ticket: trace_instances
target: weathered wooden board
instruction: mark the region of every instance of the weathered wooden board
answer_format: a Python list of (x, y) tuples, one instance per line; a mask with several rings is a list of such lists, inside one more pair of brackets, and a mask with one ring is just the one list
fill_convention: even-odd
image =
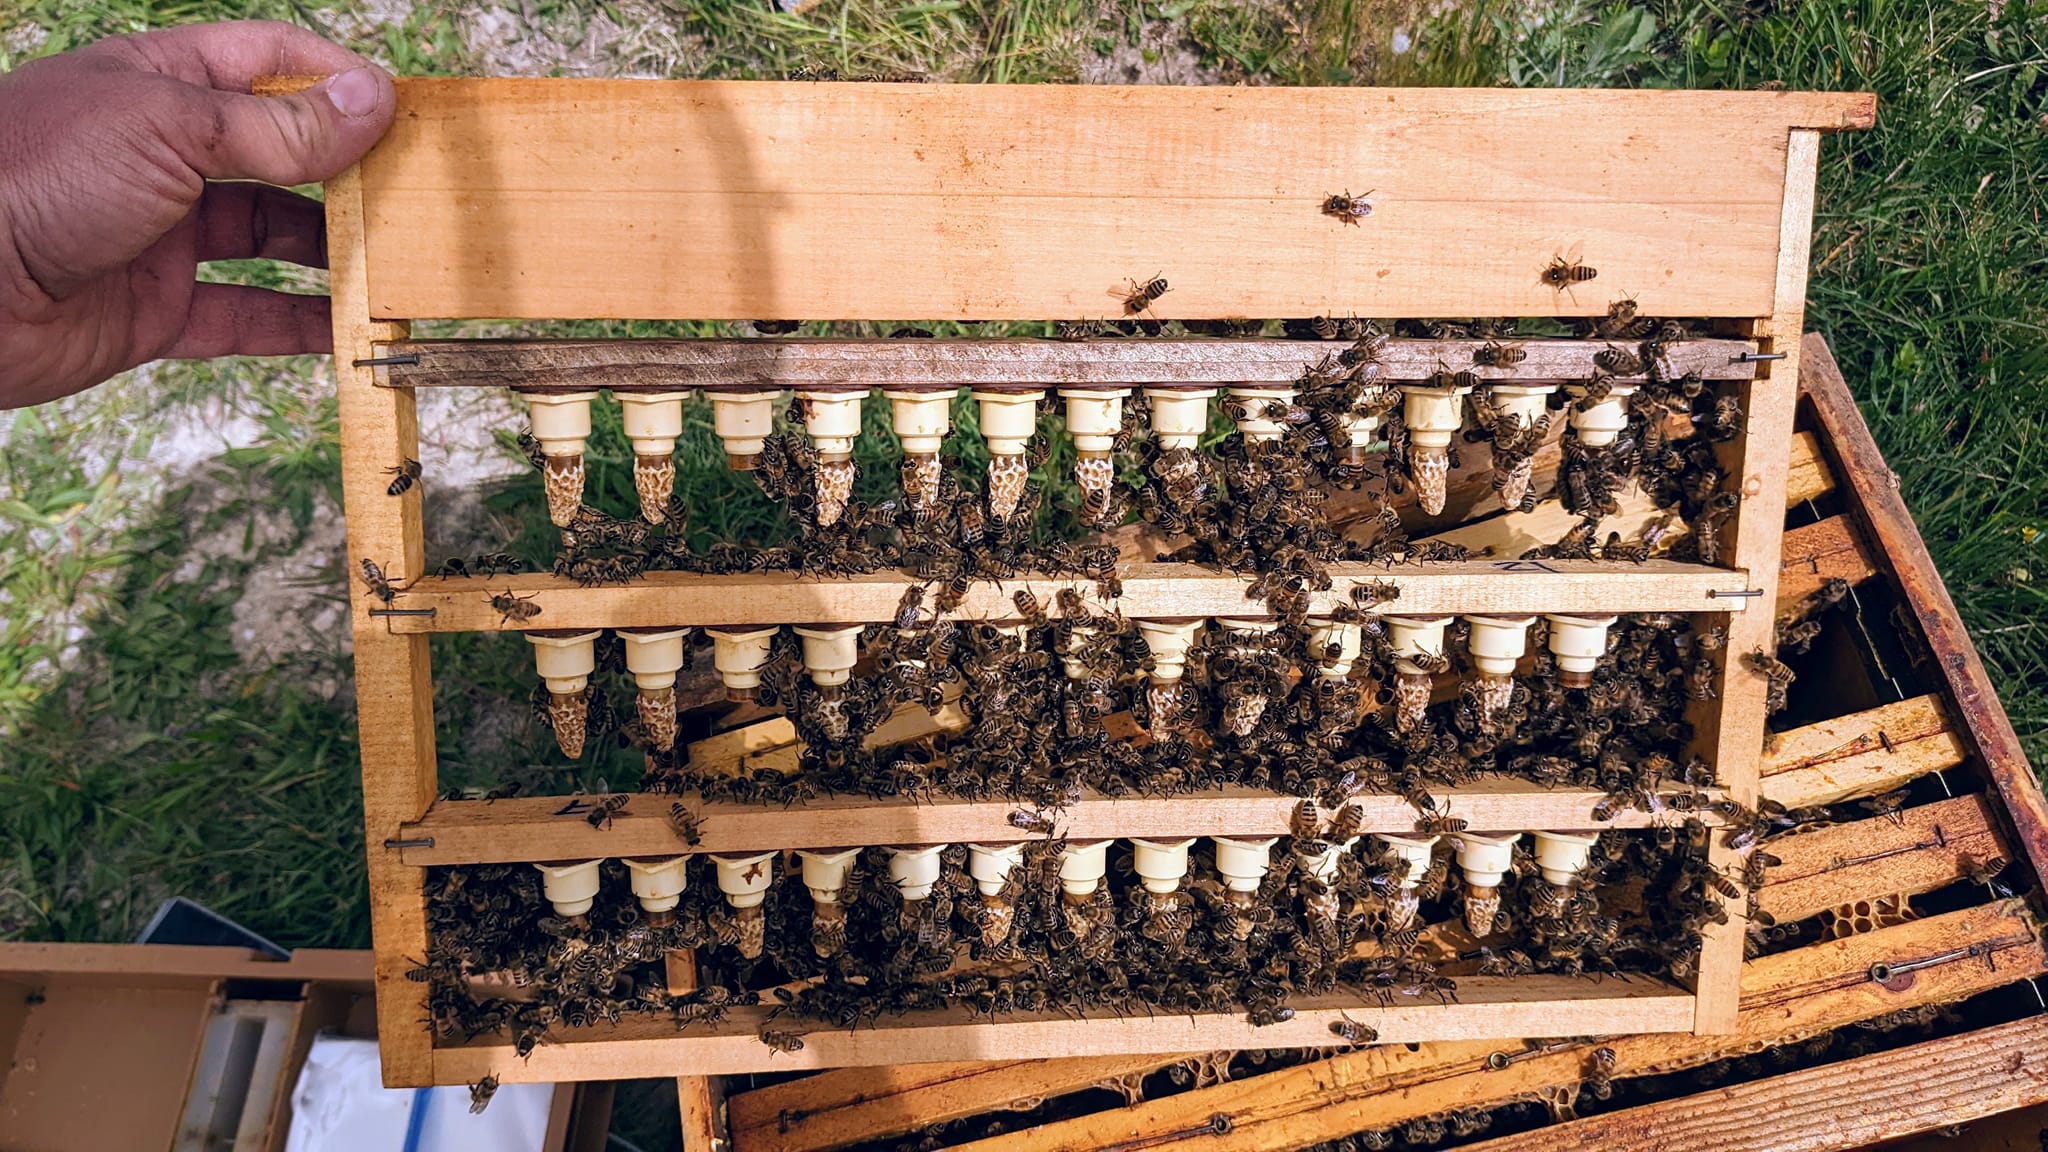
[(1878, 574), (1875, 562), (1859, 528), (1848, 516), (1835, 516), (1784, 532), (1776, 603), (1788, 607), (1799, 599), (1816, 591), (1828, 580), (1840, 578), (1858, 586)]
[[(1779, 1152), (1822, 1152), (1845, 1149), (1969, 1122), (1985, 1116), (2048, 1101), (2048, 1018), (2032, 1018), (1686, 1097), (1680, 1097), (1466, 1146), (1466, 1152), (1561, 1152), (1625, 1148), (1635, 1152), (1738, 1152), (1766, 1148)], [(1968, 1133), (1952, 1143), (1975, 1152), (1987, 1150)]]
[[(893, 622), (906, 591), (929, 583), (907, 572), (887, 571), (826, 581), (794, 573), (749, 573), (719, 576), (656, 571), (625, 585), (579, 586), (574, 580), (543, 574), (488, 577), (426, 577), (398, 594), (395, 609), (433, 614), (385, 616), (393, 633), (616, 628), (643, 625), (744, 625)], [(1664, 560), (1633, 564), (1622, 562), (1506, 560), (1393, 565), (1343, 564), (1330, 566), (1332, 588), (1310, 594), (1310, 613), (1326, 613), (1350, 600), (1351, 587), (1383, 582), (1399, 587), (1399, 596), (1382, 608), (1390, 614), (1528, 614), (1548, 611), (1741, 612), (1746, 604), (1743, 572)], [(1014, 593), (1027, 588), (1055, 615), (1059, 590), (1071, 588), (1096, 612), (1115, 611), (1136, 619), (1271, 615), (1262, 602), (1245, 599), (1253, 578), (1192, 564), (1145, 564), (1129, 566), (1122, 578), (1122, 596), (1105, 602), (1092, 579), (1034, 576), (974, 583), (949, 618), (984, 621), (1018, 621)], [(541, 610), (526, 621), (511, 620), (490, 605), (492, 596), (507, 591), (529, 600)]]
[(1770, 840), (1764, 849), (1782, 861), (1766, 873), (1767, 884), (1758, 894), (1759, 908), (1784, 924), (1856, 901), (1901, 893), (1909, 895), (1929, 891), (1965, 878), (1971, 865), (1986, 865), (2009, 858), (2010, 852), (1996, 828), (1995, 818), (1983, 796), (1970, 795), (1903, 810), (1891, 816), (1852, 822)]
[(1830, 803), (1889, 791), (1930, 772), (1946, 770), (1962, 763), (1967, 753), (1937, 697), (1929, 694), (1778, 734), (1766, 754), (1762, 771), (1764, 795), (1792, 807)]
[[(1870, 95), (1812, 93), (951, 85), (710, 81), (401, 79), (394, 129), (363, 163), (372, 317), (954, 319), (1102, 317), (1122, 310), (1113, 289), (1161, 273), (1173, 286), (1152, 308), (1159, 317), (1587, 315), (1630, 293), (1649, 315), (1763, 316), (1774, 311), (1789, 130), (1865, 127), (1875, 116)], [(1598, 279), (1557, 294), (1538, 275), (1561, 252), (1600, 270)], [(1348, 190), (1369, 196), (1374, 214), (1352, 227), (1319, 212), (1325, 197)]]
[[(388, 383), (402, 387), (490, 386), (537, 390), (670, 391), (693, 388), (736, 391), (808, 388), (955, 390), (964, 387), (1292, 385), (1309, 366), (1329, 361), (1349, 344), (1314, 340), (1179, 338), (1061, 340), (1051, 339), (777, 339), (493, 340), (406, 340), (380, 346), (379, 355), (418, 361), (389, 365)], [(1488, 341), (1404, 339), (1388, 340), (1375, 356), (1381, 382), (1421, 380), (1446, 369), (1471, 372), (1483, 380), (1572, 382), (1603, 374), (1593, 359), (1606, 345), (1595, 342), (1549, 339), (1515, 341), (1527, 358), (1511, 368), (1477, 367), (1473, 355)], [(1692, 373), (1708, 380), (1745, 380), (1755, 376), (1754, 341), (1709, 339), (1667, 343), (1659, 367), (1668, 379)]]

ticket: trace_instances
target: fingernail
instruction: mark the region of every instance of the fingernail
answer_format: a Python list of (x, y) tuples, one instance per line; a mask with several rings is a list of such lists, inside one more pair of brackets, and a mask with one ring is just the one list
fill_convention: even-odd
[(368, 115), (376, 109), (379, 101), (380, 87), (373, 72), (367, 68), (358, 68), (333, 77), (327, 84), (326, 91), (331, 102), (344, 117), (356, 118)]

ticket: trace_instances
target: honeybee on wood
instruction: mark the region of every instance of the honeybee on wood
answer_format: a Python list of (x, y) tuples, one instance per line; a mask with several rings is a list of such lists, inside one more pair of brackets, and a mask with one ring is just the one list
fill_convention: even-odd
[(1121, 297), (1126, 315), (1134, 316), (1149, 310), (1153, 303), (1170, 290), (1168, 282), (1163, 276), (1156, 275), (1142, 283), (1134, 279), (1128, 282), (1127, 290), (1113, 290), (1111, 294)]
[(775, 1052), (790, 1053), (801, 1051), (805, 1045), (801, 1034), (793, 1031), (767, 1029), (759, 1033), (760, 1041)]
[(668, 818), (670, 826), (673, 832), (691, 846), (698, 846), (701, 842), (701, 827), (697, 816), (683, 802), (675, 802), (671, 806)]
[(391, 584), (378, 564), (371, 559), (365, 558), (360, 561), (360, 577), (367, 586), (371, 594), (386, 605), (392, 603), (401, 588)]
[(917, 585), (910, 585), (898, 603), (894, 626), (903, 632), (916, 629), (925, 592), (924, 587)]
[(1543, 271), (1540, 277), (1540, 282), (1551, 288), (1554, 293), (1569, 293), (1573, 285), (1589, 281), (1597, 277), (1598, 270), (1579, 262), (1575, 255), (1569, 258), (1560, 251)]
[(1644, 366), (1640, 356), (1612, 344), (1594, 354), (1594, 363), (1603, 371), (1615, 376), (1633, 376), (1642, 374)]
[(515, 621), (523, 623), (532, 619), (541, 613), (542, 608), (529, 597), (521, 597), (509, 590), (488, 595), (486, 599), (490, 606), (501, 613), (501, 625)]
[(385, 470), (385, 474), (395, 476), (387, 489), (387, 494), (394, 497), (399, 496), (412, 488), (422, 476), (422, 467), (418, 459), (404, 458), (401, 464)]
[(1355, 225), (1373, 212), (1372, 206), (1364, 199), (1371, 195), (1373, 190), (1355, 197), (1348, 190), (1340, 194), (1333, 194), (1326, 197), (1321, 206), (1320, 213), (1339, 220), (1346, 225)]
[(1008, 823), (1015, 828), (1034, 834), (1051, 836), (1055, 830), (1055, 822), (1053, 817), (1045, 813), (1016, 809), (1008, 815)]
[(1475, 349), (1473, 355), (1473, 363), (1478, 366), (1509, 368), (1526, 360), (1528, 354), (1522, 344), (1504, 344), (1494, 341)]
[(1350, 591), (1350, 596), (1355, 606), (1361, 609), (1368, 609), (1376, 605), (1398, 599), (1401, 593), (1401, 587), (1393, 581), (1371, 580), (1354, 584)]
[(1353, 1020), (1340, 1012), (1340, 1019), (1329, 1024), (1330, 1031), (1349, 1045), (1356, 1045), (1374, 1043), (1378, 1038), (1377, 1030), (1368, 1025)]
[(473, 1114), (482, 1114), (487, 1108), (499, 1086), (499, 1077), (495, 1074), (489, 1074), (470, 1087), (469, 1111)]
[(604, 796), (586, 817), (586, 821), (595, 829), (607, 830), (611, 827), (615, 815), (626, 808), (631, 798), (629, 794), (622, 793)]

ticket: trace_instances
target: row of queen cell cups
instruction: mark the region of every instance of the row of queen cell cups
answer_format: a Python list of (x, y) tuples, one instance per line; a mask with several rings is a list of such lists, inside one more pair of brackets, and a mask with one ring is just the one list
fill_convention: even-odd
[[(1493, 835), (1465, 832), (1446, 837), (1375, 834), (1382, 850), (1406, 868), (1387, 900), (1386, 931), (1396, 933), (1416, 928), (1420, 902), (1417, 889), (1441, 841), (1447, 842), (1463, 875), (1465, 925), (1476, 938), (1490, 934), (1500, 910), (1502, 880), (1513, 867), (1513, 849), (1524, 833)], [(716, 881), (739, 929), (738, 951), (749, 959), (760, 956), (764, 941), (764, 900), (775, 879), (777, 850), (743, 854), (710, 854)], [(814, 941), (821, 957), (828, 957), (847, 937), (843, 929), (851, 867), (862, 848), (797, 849), (801, 879), (813, 901)], [(1016, 913), (1007, 889), (1024, 856), (1024, 843), (968, 844), (968, 872), (978, 888), (985, 914), (979, 918), (985, 942), (992, 946), (1008, 937)], [(1087, 936), (1095, 898), (1107, 875), (1110, 839), (1063, 844), (1059, 872), (1067, 924), (1079, 936)], [(1536, 866), (1547, 885), (1548, 912), (1561, 911), (1590, 860), (1596, 833), (1530, 832)], [(1133, 838), (1134, 865), (1152, 912), (1171, 910), (1188, 872), (1193, 838), (1162, 840)], [(631, 888), (651, 926), (670, 924), (687, 883), (688, 856), (625, 858)], [(1276, 838), (1211, 837), (1216, 868), (1230, 903), (1249, 908), (1269, 870)], [(557, 915), (583, 924), (599, 890), (601, 859), (539, 863), (544, 895)], [(930, 896), (941, 875), (944, 844), (886, 847), (887, 874), (905, 903), (905, 913)], [(1355, 837), (1299, 859), (1306, 873), (1325, 884), (1325, 894), (1305, 897), (1305, 913), (1334, 925), (1340, 914), (1337, 896), (1327, 890), (1343, 859), (1364, 837)], [(1234, 931), (1249, 932), (1250, 918), (1236, 918)]]
[[(581, 503), (594, 391), (527, 394), (533, 433), (545, 458), (544, 483), (551, 519), (558, 527), (570, 525)], [(1046, 390), (974, 389), (980, 428), (990, 455), (987, 490), (990, 516), (1005, 519), (1019, 505), (1028, 473), (1027, 451)], [(625, 432), (635, 453), (634, 476), (643, 518), (659, 524), (665, 517), (675, 480), (674, 449), (683, 429), (685, 390), (620, 394)], [(1466, 401), (1474, 386), (1436, 386), (1434, 382), (1399, 383), (1420, 505), (1431, 516), (1444, 507), (1449, 448), (1464, 424)], [(844, 514), (854, 481), (853, 445), (861, 430), (862, 390), (797, 390), (818, 459), (816, 503), (818, 523), (829, 527)], [(894, 431), (904, 449), (903, 495), (912, 512), (931, 507), (940, 492), (940, 443), (951, 430), (950, 404), (957, 390), (888, 390)], [(1105, 508), (1114, 473), (1110, 457), (1131, 387), (1057, 388), (1077, 453), (1074, 479), (1095, 507)], [(714, 426), (734, 469), (752, 470), (787, 392), (704, 392), (714, 407)], [(1219, 388), (1146, 387), (1152, 433), (1161, 451), (1195, 448), (1208, 423), (1208, 404)], [(1287, 425), (1266, 415), (1271, 403), (1292, 404), (1299, 390), (1290, 386), (1235, 386), (1226, 391), (1238, 403), (1236, 425), (1248, 442), (1278, 441)], [(1609, 446), (1627, 423), (1626, 401), (1637, 386), (1614, 382), (1603, 400), (1570, 410), (1569, 423), (1587, 447)], [(1562, 388), (1576, 399), (1586, 396), (1585, 385), (1524, 382), (1486, 385), (1492, 407), (1530, 427), (1544, 416), (1551, 394)], [(1361, 463), (1381, 421), (1363, 410), (1374, 398), (1369, 393), (1342, 425), (1350, 462)], [(1518, 504), (1529, 487), (1531, 463), (1525, 460), (1509, 475), (1501, 493), (1508, 507)]]
[[(526, 632), (548, 692), (548, 715), (563, 754), (579, 759), (588, 733), (588, 690), (600, 631), (542, 630)], [(650, 744), (662, 752), (672, 749), (679, 734), (674, 684), (685, 661), (686, 627), (619, 628), (627, 670), (636, 683), (636, 710)], [(1404, 732), (1419, 722), (1431, 698), (1433, 667), (1442, 668), (1450, 616), (1389, 616), (1381, 618), (1395, 657), (1395, 725)], [(1468, 616), (1467, 656), (1476, 674), (1478, 708), (1489, 718), (1510, 701), (1516, 664), (1526, 655), (1533, 615), (1517, 616)], [(1135, 622), (1151, 653), (1146, 669), (1148, 700), (1156, 727), (1170, 727), (1179, 708), (1189, 652), (1207, 619), (1140, 620)], [(1586, 687), (1607, 648), (1614, 616), (1548, 614), (1548, 647), (1565, 687)], [(753, 701), (779, 627), (706, 628), (714, 646), (714, 664), (732, 700)], [(839, 696), (858, 662), (862, 624), (796, 626), (806, 671), (828, 701)], [(1347, 678), (1363, 649), (1363, 625), (1331, 618), (1310, 618), (1308, 640), (1317, 676)], [(1252, 644), (1281, 626), (1273, 619), (1218, 618), (1212, 623), (1230, 640)], [(1246, 736), (1256, 727), (1267, 702), (1250, 695), (1235, 702), (1222, 720), (1233, 735)], [(1080, 655), (1095, 627), (1081, 623), (1069, 629), (1063, 671), (1074, 680), (1087, 678)], [(1030, 623), (997, 626), (1028, 645)]]

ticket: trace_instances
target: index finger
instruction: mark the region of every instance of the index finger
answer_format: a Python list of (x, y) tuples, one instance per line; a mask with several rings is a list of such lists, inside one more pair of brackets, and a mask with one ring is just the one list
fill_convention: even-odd
[(277, 21), (237, 21), (221, 23), (187, 25), (104, 39), (79, 50), (79, 54), (110, 57), (137, 68), (166, 75), (192, 84), (228, 92), (250, 93), (255, 77), (267, 75), (332, 75), (370, 63), (352, 51), (297, 26)]

